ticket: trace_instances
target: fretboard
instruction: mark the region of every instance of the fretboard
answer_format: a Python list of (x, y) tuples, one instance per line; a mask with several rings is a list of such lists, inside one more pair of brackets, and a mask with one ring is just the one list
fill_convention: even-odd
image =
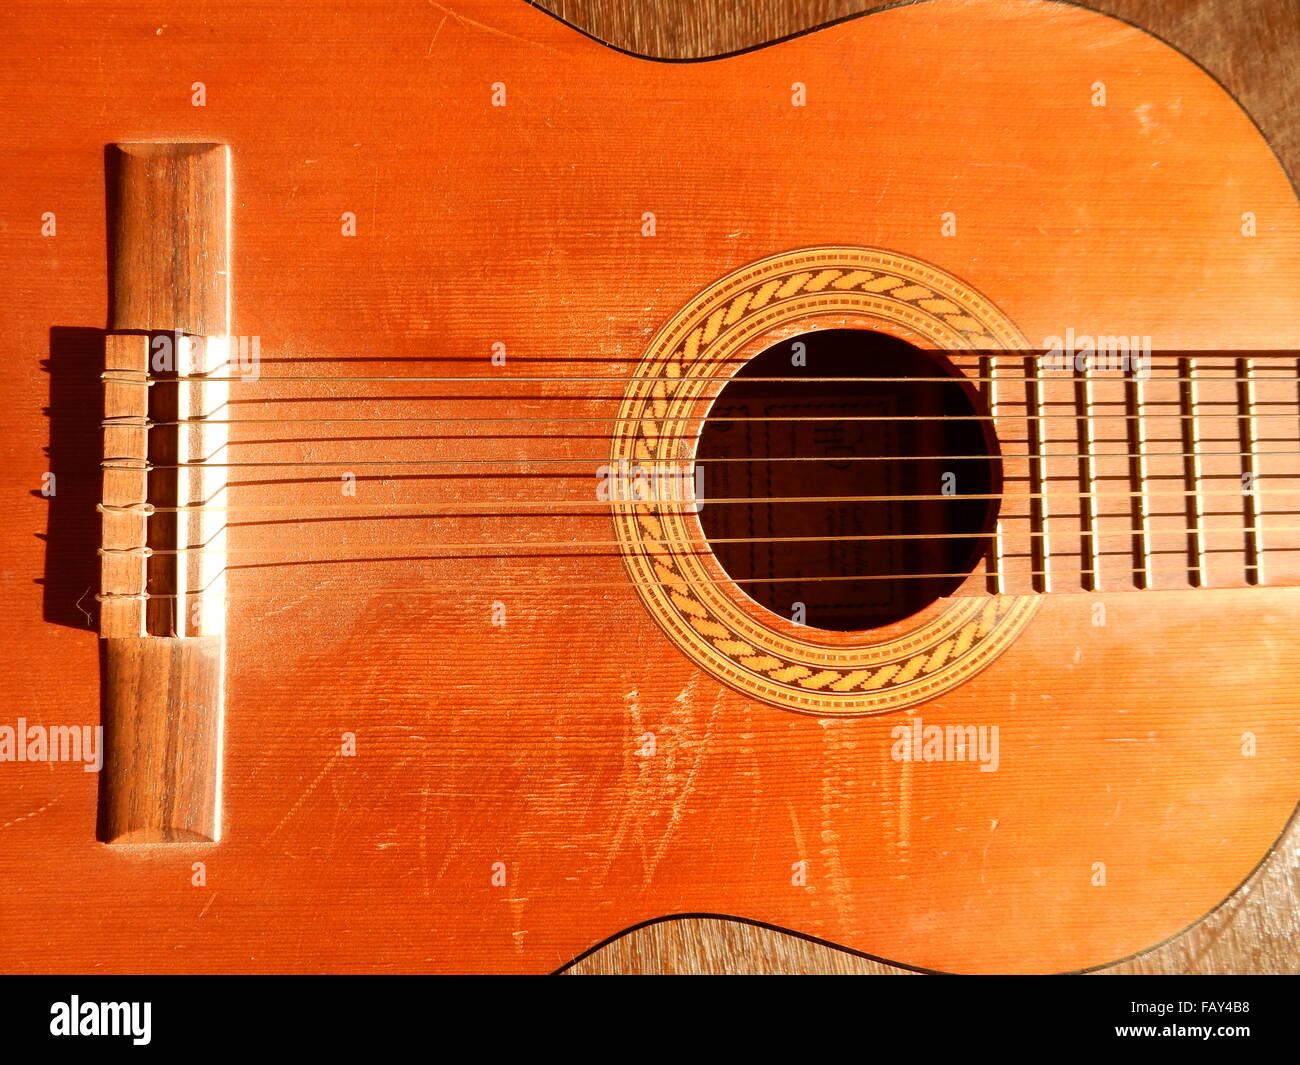
[(977, 381), (993, 418), (1003, 458), (1003, 502), (983, 573), (988, 590), (1005, 593), (1300, 584), (1300, 368), (1293, 354), (1156, 354), (1146, 375), (1118, 369), (1045, 370), (1040, 358), (1004, 355), (963, 358), (961, 367)]

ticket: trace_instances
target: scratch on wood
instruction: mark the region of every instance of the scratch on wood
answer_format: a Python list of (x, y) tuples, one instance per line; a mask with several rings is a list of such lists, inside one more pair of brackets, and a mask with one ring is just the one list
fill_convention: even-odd
[(827, 769), (822, 773), (821, 836), (823, 847), (821, 852), (827, 862), (829, 882), (833, 903), (841, 919), (847, 922), (851, 920), (852, 908), (852, 893), (850, 880), (845, 871), (840, 849), (840, 835), (835, 826), (835, 812), (841, 804), (837, 786), (840, 782), (838, 775), (831, 771), (831, 764), (842, 764), (837, 755), (848, 748), (841, 740), (841, 723), (835, 721), (822, 731), (822, 740), (832, 753), (832, 757), (827, 759)]
[(558, 53), (558, 50), (541, 42), (524, 38), (465, 16), (433, 0), (427, 0), (431, 5), (466, 26), (470, 26), (491, 34), (549, 52)]
[(28, 821), (35, 817), (57, 803), (57, 798), (22, 816), (0, 824), (0, 830)]
[(992, 819), (990, 829), (990, 837), (984, 847), (982, 854), (980, 872), (980, 880), (981, 884), (986, 883), (986, 872), (985, 868), (987, 859), (988, 852), (992, 842), (992, 834), (998, 826), (998, 819)]
[(421, 803), (420, 832), (418, 848), (418, 853), (422, 884), (422, 892), (425, 897), (430, 896), (430, 885), (428, 871), (428, 853), (427, 844), (428, 830), (429, 788), (421, 788)]
[[(724, 690), (720, 689), (715, 697), (702, 738), (691, 743), (692, 758), (685, 780), (673, 800), (668, 820), (654, 853), (647, 866), (644, 883), (650, 884), (674, 834), (684, 816), (687, 801), (694, 792), (698, 775), (714, 735), (716, 722), (721, 710)], [(688, 708), (693, 700), (693, 691), (698, 678), (697, 674), (678, 697), (677, 702)]]
[(803, 834), (792, 802), (787, 797), (785, 801), (791, 822), (796, 849), (797, 860), (807, 860), (807, 854)]
[(338, 756), (333, 756), (325, 765), (317, 776), (306, 788), (277, 824), (268, 834), (268, 838), (275, 835), (291, 818), (337, 764)]
[(426, 53), (426, 59), (432, 55), (434, 45), (439, 35), (449, 16), (445, 14), (443, 18), (439, 23), (431, 40)]

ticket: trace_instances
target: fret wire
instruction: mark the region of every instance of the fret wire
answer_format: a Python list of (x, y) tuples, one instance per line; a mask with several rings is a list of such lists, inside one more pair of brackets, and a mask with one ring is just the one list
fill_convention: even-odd
[(1096, 539), (1099, 521), (1098, 501), (1096, 494), (1096, 464), (1092, 405), (1093, 395), (1091, 376), (1086, 369), (1076, 378), (1075, 394), (1076, 408), (1082, 416), (1079, 425), (1081, 450), (1085, 456), (1082, 462), (1081, 470), (1087, 491), (1079, 509), (1081, 537), (1083, 547), (1089, 560), (1086, 589), (1090, 591), (1097, 591), (1101, 578)]
[[(1034, 541), (1033, 580), (1035, 590), (1048, 593), (1051, 589), (1049, 519), (1049, 510), (1044, 490), (1046, 482), (1046, 460), (1041, 420), (1030, 415), (1026, 410), (1025, 418), (1030, 441), (1031, 461), (1031, 527), (1042, 530), (1042, 537)], [(1027, 407), (1031, 407), (1041, 416), (1043, 401), (1042, 380), (1027, 381)], [(1027, 362), (1026, 371), (1031, 368)]]
[(1252, 377), (1253, 359), (1245, 358), (1238, 361), (1238, 374), (1242, 379), (1236, 388), (1238, 404), (1247, 416), (1240, 424), (1242, 472), (1248, 484), (1244, 493), (1244, 506), (1249, 527), (1246, 533), (1246, 579), (1253, 585), (1262, 584), (1262, 545), (1258, 530), (1259, 512), (1256, 495), (1260, 472), (1255, 456), (1255, 413), (1257, 402), (1257, 393)]
[(1195, 375), (1195, 362), (1191, 361), (1188, 381), (1180, 383), (1179, 392), (1183, 446), (1186, 457), (1184, 461), (1184, 482), (1187, 487), (1186, 502), (1187, 525), (1193, 530), (1189, 536), (1189, 572), (1192, 585), (1200, 587), (1205, 585), (1205, 562), (1203, 548), (1203, 504), (1199, 488), (1201, 465), (1197, 427), (1197, 393)]
[[(1004, 593), (1006, 589), (1005, 574), (1004, 520), (1000, 512), (995, 520), (988, 562), (991, 568), (990, 590), (995, 593)], [(995, 424), (999, 415), (999, 400), (996, 355), (981, 356), (979, 373), (986, 391), (986, 400), (990, 414)]]
[(1150, 530), (1150, 502), (1147, 495), (1149, 467), (1146, 454), (1149, 444), (1144, 418), (1146, 398), (1145, 381), (1132, 376), (1126, 386), (1126, 397), (1135, 417), (1126, 424), (1129, 432), (1130, 470), (1137, 492), (1132, 501), (1131, 516), (1135, 528), (1134, 543), (1135, 561), (1138, 565), (1138, 582), (1140, 587), (1151, 588), (1154, 582)]

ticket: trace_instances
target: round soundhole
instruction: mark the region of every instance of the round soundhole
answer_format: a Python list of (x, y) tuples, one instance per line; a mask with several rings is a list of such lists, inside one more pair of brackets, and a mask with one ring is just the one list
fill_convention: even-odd
[(1001, 464), (988, 413), (978, 392), (942, 355), (874, 331), (843, 329), (809, 332), (770, 346), (740, 369), (723, 388), (702, 428), (697, 454), (704, 473), (703, 498), (742, 502), (706, 502), (698, 517), (719, 564), (749, 597), (774, 613), (815, 628), (838, 631), (865, 631), (903, 620), (958, 589), (988, 550), (1001, 488)]

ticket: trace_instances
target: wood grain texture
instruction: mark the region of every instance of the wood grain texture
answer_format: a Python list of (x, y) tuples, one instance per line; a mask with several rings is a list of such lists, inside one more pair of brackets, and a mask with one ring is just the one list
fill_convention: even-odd
[(214, 842), (220, 838), (220, 777), (223, 671), (223, 641), (218, 637), (129, 637), (104, 639), (104, 763), (100, 783), (99, 839), (110, 844), (143, 844)]
[(111, 331), (180, 332), (198, 336), (225, 336), (229, 329), (229, 151), (225, 145), (206, 143), (141, 142), (116, 144), (108, 147), (106, 164), (110, 201), (110, 258), (112, 269)]
[[(1182, 0), (1114, 0), (1086, 6), (1130, 21), (1175, 45), (1216, 76), (1251, 114), (1292, 175), (1300, 171), (1300, 77), (1300, 7), (1286, 0)], [(620, 0), (539, 0), (540, 5), (603, 41), (636, 53), (667, 58), (705, 57), (745, 49), (881, 6), (858, 0), (758, 0), (743, 4), (671, 0), (639, 5)], [(1300, 973), (1300, 824), (1293, 824), (1270, 857), (1242, 888), (1218, 910), (1166, 944), (1102, 971), (1114, 974)], [(582, 958), (565, 971), (572, 974), (667, 973), (813, 973), (908, 974), (904, 970), (802, 938), (740, 922), (714, 918), (683, 918), (642, 927)]]
[[(622, 389), (596, 395), (580, 371), (626, 379), (661, 326), (716, 279), (770, 255), (829, 244), (886, 249), (937, 265), (996, 303), (1028, 337), (1114, 321), (1167, 347), (1294, 347), (1300, 209), (1274, 156), (1233, 102), (1189, 62), (1139, 31), (1072, 6), (943, 0), (900, 7), (719, 63), (660, 64), (613, 53), (533, 8), (504, 0), (398, 3), (382, 21), (359, 2), (319, 10), (227, 0), (216, 8), (86, 3), (68, 7), (55, 37), (42, 4), (5, 11), (0, 93), (13, 128), (0, 168), (6, 190), (0, 285), (23, 310), (0, 340), (0, 442), (11, 514), (0, 531), (1, 639), (13, 650), (0, 692), (8, 716), (55, 723), (96, 707), (100, 665), (93, 634), (45, 618), (51, 598), (74, 604), (93, 580), (73, 567), (44, 586), (46, 501), (31, 494), (45, 468), (47, 382), (38, 363), (53, 328), (106, 321), (102, 151), (110, 141), (164, 137), (230, 143), (237, 166), (239, 331), (261, 336), (265, 378), (232, 386), (231, 406), (249, 415), (229, 445), (243, 459), (339, 465), (241, 473), (230, 486), (232, 550), (226, 832), (197, 888), (185, 848), (112, 848), (93, 843), (94, 786), (64, 765), (0, 766), (0, 869), (4, 967), (16, 970), (551, 971), (618, 931), (665, 914), (734, 914), (927, 969), (1036, 972), (1102, 965), (1164, 941), (1222, 902), (1267, 853), (1294, 811), (1300, 761), (1294, 702), (1300, 598), (1289, 588), (1100, 594), (1109, 624), (1095, 626), (1092, 594), (1048, 596), (1022, 635), (978, 676), (905, 716), (935, 724), (998, 723), (1005, 755), (999, 771), (891, 758), (891, 716), (828, 719), (787, 713), (700, 673), (641, 604), (618, 552), (458, 550), (452, 544), (610, 540), (610, 511), (591, 506), (591, 478), (612, 453), (609, 431), (557, 420), (607, 418)], [(410, 379), (364, 389), (349, 374), (402, 375), (442, 358), (473, 379), (437, 389)], [(469, 460), (571, 460), (569, 477), (481, 473)], [(495, 344), (549, 381), (543, 397), (488, 362)], [(431, 412), (476, 416), (453, 431), (376, 424)], [(435, 478), (383, 467), (414, 459), (447, 464)], [(1100, 78), (1122, 105), (1093, 109), (1086, 87)], [(344, 414), (367, 421), (324, 431), (310, 419)], [(488, 415), (533, 419), (527, 427), (484, 429)], [(1250, 241), (1239, 235), (1245, 209), (1266, 221)], [(791, 107), (793, 81), (808, 82), (813, 106)], [(35, 219), (58, 213), (59, 237), (42, 237)], [(946, 209), (963, 218), (956, 239), (939, 230)], [(206, 107), (190, 103), (196, 80), (209, 83)], [(570, 504), (538, 515), (537, 498)]]

